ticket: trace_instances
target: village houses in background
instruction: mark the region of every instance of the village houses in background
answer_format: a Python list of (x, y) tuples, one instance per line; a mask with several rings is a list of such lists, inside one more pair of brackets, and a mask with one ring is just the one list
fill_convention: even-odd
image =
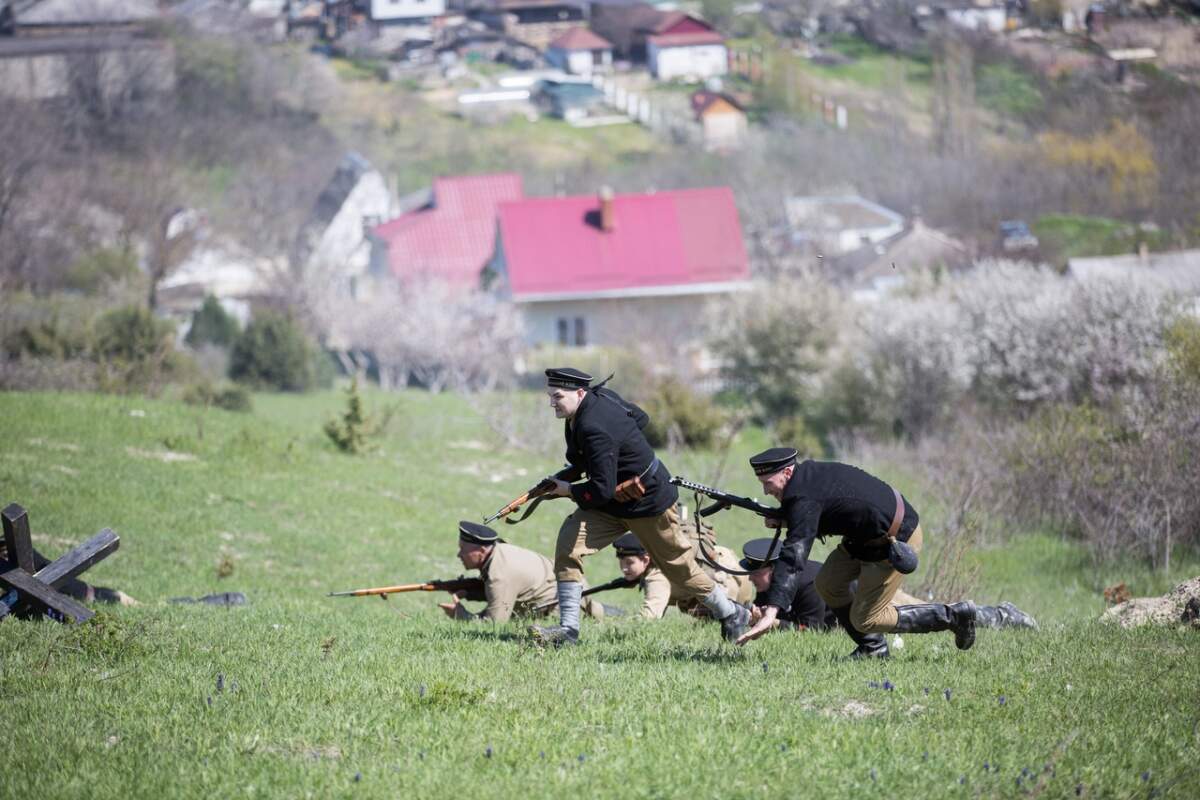
[[(702, 3), (625, 0), (252, 0), (242, 3), (190, 0), (167, 6), (148, 0), (0, 0), (0, 92), (28, 100), (60, 102), (83, 88), (101, 102), (147, 102), (175, 91), (175, 49), (161, 22), (177, 17), (203, 30), (248, 32), (266, 44), (299, 40), (324, 57), (350, 56), (374, 64), (383, 80), (404, 80), (437, 93), (444, 111), (490, 125), (516, 115), (535, 123), (547, 116), (577, 127), (640, 126), (669, 144), (728, 154), (748, 145), (763, 119), (755, 97), (767, 87), (760, 46), (736, 40), (704, 17)], [(279, 280), (304, 280), (337, 297), (366, 303), (383, 288), (434, 279), (459, 292), (485, 292), (519, 310), (528, 344), (583, 348), (616, 344), (640, 331), (667, 332), (685, 348), (702, 340), (700, 308), (750, 287), (755, 278), (736, 195), (727, 186), (615, 193), (599, 184), (590, 194), (529, 196), (519, 174), (446, 174), (407, 194), (359, 153), (345, 153), (284, 252), (265, 253), (205, 228), (204, 209), (186, 209), (194, 245), (158, 286), (163, 311), (183, 322), (211, 294), (242, 320)], [(1053, 73), (1082, 59), (1114, 83), (1127, 80), (1134, 64), (1193, 70), (1200, 66), (1196, 27), (1134, 13), (1112, 16), (1104, 5), (1079, 0), (1063, 3), (1059, 25), (1031, 24), (1031, 10), (1023, 0), (938, 0), (913, 7), (911, 15), (891, 27), (875, 23), (870, 1), (826, 7), (820, 16), (804, 16), (786, 1), (732, 4), (731, 14), (760, 16), (796, 58), (835, 64), (841, 56), (816, 44), (820, 32), (851, 30), (880, 47), (891, 47), (946, 25), (970, 31)], [(796, 186), (778, 201), (756, 242), (777, 263), (819, 264), (829, 278), (865, 301), (879, 300), (919, 270), (963, 270), (991, 252), (1017, 257), (1036, 252), (1038, 243), (1021, 220), (997, 220), (998, 241), (965, 241), (925, 224), (918, 209), (891, 209), (853, 189)], [(1071, 259), (1068, 270), (1079, 277), (1143, 267), (1169, 281), (1188, 283), (1200, 258), (1195, 251), (1161, 254), (1144, 252), (1127, 256)], [(843, 130), (866, 112), (837, 96), (801, 98), (832, 130)]]

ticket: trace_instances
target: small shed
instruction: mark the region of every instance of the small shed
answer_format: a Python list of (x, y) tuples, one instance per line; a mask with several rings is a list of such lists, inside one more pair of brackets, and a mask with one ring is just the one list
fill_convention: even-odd
[(580, 120), (590, 115), (605, 103), (604, 93), (589, 83), (566, 81), (542, 80), (534, 94), (535, 104), (546, 113), (569, 122)]
[(552, 41), (545, 54), (546, 60), (566, 73), (587, 76), (597, 72), (607, 72), (612, 69), (613, 53), (612, 43), (584, 27), (577, 27), (569, 30)]
[(711, 150), (729, 150), (740, 146), (744, 141), (748, 128), (748, 123), (744, 108), (737, 100), (728, 94), (703, 90), (699, 90), (691, 95), (691, 106), (697, 120), (702, 125), (704, 146)]

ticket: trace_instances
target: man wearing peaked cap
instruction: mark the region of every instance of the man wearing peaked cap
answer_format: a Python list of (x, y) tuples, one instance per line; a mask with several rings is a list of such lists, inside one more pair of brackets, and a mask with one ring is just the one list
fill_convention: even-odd
[[(780, 628), (787, 628), (823, 630), (836, 626), (837, 620), (815, 589), (813, 582), (821, 566), (820, 562), (809, 559), (805, 563), (794, 594), (789, 598), (788, 605), (780, 608), (776, 618)], [(748, 541), (743, 547), (743, 557), (739, 563), (743, 569), (751, 572), (749, 577), (757, 592), (752, 611), (753, 622), (757, 622), (762, 616), (762, 607), (770, 584), (774, 566), (782, 549), (782, 543), (770, 538), (759, 538)]]
[[(613, 543), (620, 570), (626, 580), (636, 584), (643, 594), (640, 616), (647, 619), (661, 619), (670, 606), (676, 606), (680, 611), (698, 616), (707, 616), (705, 606), (687, 602), (684, 593), (676, 589), (657, 566), (634, 534), (626, 533)], [(728, 597), (741, 604), (748, 605), (753, 598), (753, 587), (748, 578), (712, 568), (702, 563), (700, 568), (722, 586)], [(733, 552), (723, 546), (713, 543), (708, 548), (718, 564), (735, 566), (737, 562)], [(693, 538), (695, 528), (688, 523), (682, 523), (681, 528), (689, 539)]]
[(557, 418), (564, 420), (567, 467), (555, 474), (555, 495), (572, 498), (578, 508), (560, 526), (553, 567), (557, 578), (560, 625), (530, 628), (536, 640), (557, 646), (579, 641), (579, 609), (583, 577), (583, 558), (606, 547), (628, 531), (634, 533), (666, 577), (689, 600), (701, 601), (722, 624), (723, 636), (734, 641), (749, 623), (749, 612), (729, 599), (723, 589), (697, 565), (693, 549), (681, 531), (675, 505), (679, 496), (668, 472), (642, 434), (650, 419), (644, 411), (580, 370), (566, 367), (545, 370), (549, 400)]
[[(806, 563), (789, 608), (780, 611), (777, 619), (783, 623), (778, 627), (789, 628), (823, 630), (839, 627), (840, 623), (817, 592), (814, 583), (817, 574), (822, 566), (821, 562), (809, 559)], [(754, 622), (761, 617), (761, 608), (770, 584), (774, 565), (782, 548), (781, 544), (772, 538), (759, 538), (748, 541), (743, 548), (744, 557), (739, 563), (743, 569), (751, 572), (750, 578), (758, 592), (755, 599)], [(990, 628), (1037, 628), (1037, 622), (1008, 601), (995, 606), (977, 606), (977, 625)], [(922, 601), (900, 589), (891, 599), (894, 606), (919, 605)], [(852, 593), (858, 587), (852, 583)]]
[[(459, 540), (458, 556), (464, 568), (479, 571), (483, 579), (487, 608), (477, 615), (470, 612), (462, 605), (461, 596), (453, 595), (453, 602), (438, 604), (449, 617), (461, 620), (484, 620), (502, 623), (514, 617), (544, 614), (553, 609), (557, 601), (556, 586), (551, 562), (543, 556), (530, 550), (507, 543), (490, 527), (470, 521), (461, 521), (458, 526)], [(602, 606), (598, 603), (585, 603), (585, 611), (602, 616)]]
[[(917, 511), (896, 489), (859, 468), (835, 462), (797, 461), (796, 449), (775, 447), (751, 457), (750, 464), (766, 493), (780, 501), (786, 533), (763, 603), (762, 617), (738, 641), (744, 644), (771, 629), (780, 612), (791, 605), (815, 539), (835, 534), (843, 539), (816, 574), (814, 586), (857, 646), (852, 657), (883, 657), (889, 655), (883, 632), (921, 633), (953, 630), (958, 649), (969, 649), (975, 640), (976, 608), (973, 603), (892, 605), (904, 574), (914, 570), (923, 539)], [(850, 587), (857, 580), (857, 591)]]

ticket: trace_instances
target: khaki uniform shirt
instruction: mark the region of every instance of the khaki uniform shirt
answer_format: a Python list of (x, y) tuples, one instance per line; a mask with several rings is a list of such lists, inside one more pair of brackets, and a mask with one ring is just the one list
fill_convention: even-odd
[(530, 550), (506, 543), (497, 543), (482, 570), (488, 604), (480, 618), (500, 623), (508, 621), (512, 616), (533, 614), (539, 607), (556, 604), (557, 600), (556, 582), (552, 563), (545, 557)]
[[(639, 585), (645, 595), (640, 613), (643, 618), (656, 619), (661, 618), (669, 606), (675, 605), (687, 614), (701, 606), (685, 601), (683, 592), (675, 588), (658, 568), (651, 564)], [(700, 565), (703, 570), (710, 573), (718, 585), (722, 586), (728, 598), (735, 602), (747, 605), (753, 601), (755, 591), (748, 577), (734, 575), (721, 571), (712, 570), (705, 565)], [(738, 570), (736, 556), (729, 548), (719, 545), (708, 548), (718, 563)]]

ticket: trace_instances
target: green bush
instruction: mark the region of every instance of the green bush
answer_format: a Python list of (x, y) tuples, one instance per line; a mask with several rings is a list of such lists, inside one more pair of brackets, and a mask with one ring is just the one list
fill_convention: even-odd
[(97, 292), (109, 284), (118, 282), (138, 275), (137, 259), (132, 250), (124, 248), (103, 248), (79, 258), (68, 268), (63, 280), (66, 288), (87, 293)]
[(31, 322), (8, 333), (4, 338), (3, 347), (4, 353), (10, 358), (30, 357), (63, 360), (75, 357), (85, 352), (88, 348), (86, 337), (61, 328), (54, 319), (37, 322)]
[(277, 312), (265, 311), (257, 314), (236, 340), (230, 353), (229, 377), (241, 383), (284, 391), (305, 391), (312, 387), (314, 380), (314, 366), (313, 349), (301, 328), (288, 317)]
[(645, 432), (647, 440), (654, 447), (682, 444), (691, 447), (707, 447), (712, 444), (714, 436), (724, 425), (726, 421), (723, 413), (710, 399), (694, 391), (686, 384), (677, 378), (667, 377), (656, 382), (647, 396), (638, 398), (638, 403), (650, 417), (650, 423)]
[(218, 388), (207, 382), (200, 382), (191, 385), (186, 388), (182, 396), (182, 401), (190, 405), (213, 406), (235, 412), (249, 412), (252, 408), (252, 400), (249, 391), (241, 386), (234, 385)]
[(231, 346), (237, 337), (239, 332), (237, 321), (227, 313), (216, 298), (210, 295), (206, 297), (202, 306), (193, 314), (191, 326), (184, 340), (188, 346), (193, 347), (209, 344), (226, 348)]
[(1200, 320), (1193, 317), (1180, 317), (1166, 330), (1165, 339), (1168, 355), (1168, 368), (1182, 384), (1195, 386), (1200, 384)]
[(343, 453), (356, 454), (365, 450), (368, 436), (371, 432), (371, 424), (364, 409), (361, 397), (358, 390), (358, 381), (356, 376), (346, 390), (347, 398), (346, 410), (340, 420), (329, 420), (323, 427), (325, 434)]
[(118, 360), (128, 362), (139, 362), (159, 356), (170, 349), (172, 332), (171, 324), (157, 318), (146, 308), (138, 306), (127, 306), (101, 314), (95, 325), (94, 352), (99, 360)]
[(791, 446), (797, 450), (801, 459), (810, 458), (822, 458), (825, 454), (825, 449), (820, 439), (808, 426), (804, 419), (798, 416), (782, 418), (773, 427), (773, 444), (779, 446)]
[(100, 390), (117, 393), (158, 392), (170, 378), (178, 378), (194, 368), (192, 362), (174, 350), (172, 324), (155, 317), (152, 312), (141, 306), (127, 306), (104, 313), (96, 320), (93, 344), (93, 357), (100, 367), (98, 379)]

